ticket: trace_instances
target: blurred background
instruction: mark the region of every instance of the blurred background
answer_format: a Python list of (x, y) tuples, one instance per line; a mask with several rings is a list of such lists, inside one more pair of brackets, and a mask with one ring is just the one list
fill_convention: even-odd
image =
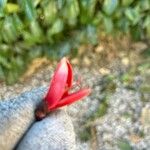
[[(22, 92), (41, 86), (47, 86), (58, 60), (64, 56), (68, 57), (75, 68), (75, 74), (80, 73), (83, 77), (88, 85), (93, 89), (92, 95), (84, 101), (74, 105), (69, 108), (69, 112), (74, 120), (75, 127), (81, 127), (77, 133), (78, 149), (115, 149), (127, 150), (134, 149), (145, 150), (150, 147), (150, 104), (149, 100), (150, 96), (150, 81), (149, 77), (150, 73), (150, 0), (58, 0), (0, 0), (0, 99), (5, 99), (19, 94)], [(84, 112), (77, 113), (80, 108)]]
[[(148, 42), (150, 35), (150, 12), (150, 4), (149, 0), (135, 1), (137, 0), (84, 0), (80, 1), (76, 0), (32, 0), (34, 1), (26, 0), (17, 1), (4, 0), (0, 2), (0, 80), (8, 83), (12, 83), (16, 82), (27, 66), (34, 58), (46, 56), (47, 58), (56, 59), (68, 54), (70, 54), (72, 57), (78, 55), (78, 50), (81, 44), (91, 44), (91, 46), (95, 46), (101, 43), (100, 38), (105, 36), (107, 40), (107, 34), (113, 38), (125, 35), (130, 35), (133, 40), (141, 40)], [(119, 37), (118, 43), (122, 41)]]

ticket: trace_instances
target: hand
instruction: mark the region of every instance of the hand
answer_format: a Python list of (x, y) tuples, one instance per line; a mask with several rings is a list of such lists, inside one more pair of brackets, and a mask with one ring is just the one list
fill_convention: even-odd
[(10, 100), (0, 101), (0, 149), (5, 150), (10, 150), (14, 149), (23, 150), (60, 150), (64, 149), (67, 150), (71, 150), (75, 149), (75, 137), (72, 124), (70, 119), (64, 109), (53, 111), (55, 112), (49, 113), (51, 114), (41, 121), (35, 122), (35, 119), (34, 112), (37, 106), (42, 99), (45, 91), (45, 88), (41, 88), (28, 92), (27, 92), (23, 94), (16, 98)]

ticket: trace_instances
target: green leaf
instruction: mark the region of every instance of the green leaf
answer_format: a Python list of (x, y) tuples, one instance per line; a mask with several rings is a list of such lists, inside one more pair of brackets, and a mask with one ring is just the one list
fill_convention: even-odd
[(146, 29), (146, 33), (147, 37), (150, 37), (150, 17), (148, 16), (147, 16), (144, 21), (143, 25), (143, 29), (144, 27)]
[(19, 56), (15, 58), (15, 63), (14, 63), (16, 66), (16, 70), (18, 67), (23, 68), (24, 62), (22, 56)]
[(96, 4), (97, 1), (95, 0), (83, 0), (79, 3), (81, 3), (82, 10), (83, 8), (85, 12), (89, 17), (92, 17), (94, 15)]
[(15, 13), (19, 11), (19, 7), (18, 4), (11, 3), (7, 3), (6, 8), (7, 12), (10, 13)]
[(132, 148), (129, 143), (130, 142), (128, 142), (124, 140), (120, 140), (119, 142), (118, 140), (118, 146), (120, 150), (132, 150)]
[(31, 21), (35, 19), (36, 15), (36, 12), (34, 7), (33, 2), (32, 0), (18, 0), (19, 3), (25, 13), (26, 17)]
[(33, 35), (36, 40), (34, 40), (41, 43), (43, 40), (43, 33), (38, 22), (36, 21), (32, 21), (30, 25), (30, 30), (31, 28), (32, 37)]
[(104, 3), (103, 8), (104, 12), (108, 15), (111, 15), (116, 9), (118, 5), (118, 0), (104, 0)]
[(136, 25), (139, 21), (141, 18), (141, 16), (139, 12), (139, 8), (138, 7), (136, 8), (127, 8), (125, 12), (125, 14), (130, 21), (131, 21), (133, 25)]
[(44, 10), (43, 14), (44, 12), (44, 23), (48, 25), (52, 24), (56, 18), (57, 16), (57, 9), (55, 0), (50, 0), (52, 1), (43, 1), (43, 3), (41, 4), (43, 8), (43, 12)]
[(146, 31), (148, 38), (150, 38), (150, 25), (146, 27)]
[(25, 42), (24, 42), (28, 48), (28, 46), (34, 46), (35, 44), (35, 43), (39, 42), (40, 44), (40, 38), (35, 36), (35, 35), (30, 32), (25, 32), (24, 30), (23, 35), (23, 37)]
[(63, 9), (65, 2), (65, 0), (56, 0), (57, 2), (57, 6), (59, 10)]
[(128, 19), (124, 17), (120, 19), (117, 23), (117, 24), (121, 30), (127, 33), (129, 30), (129, 26), (130, 24)]
[(69, 2), (68, 0), (63, 11), (63, 15), (67, 20), (69, 24), (69, 25), (73, 26), (74, 25), (77, 23), (77, 17), (79, 14), (79, 5), (77, 0), (70, 0)]
[(92, 23), (93, 21), (93, 25), (100, 26), (100, 22), (102, 21), (103, 15), (102, 16), (101, 12), (98, 12), (93, 19)]
[(9, 16), (5, 18), (3, 26), (1, 33), (3, 38), (5, 42), (10, 43), (16, 40), (17, 36), (17, 33), (14, 22), (13, 23), (13, 18)]
[(150, 38), (150, 17), (148, 16), (147, 16), (143, 24), (143, 26), (146, 30), (146, 34), (147, 38)]
[(122, 5), (125, 6), (129, 6), (134, 0), (122, 0)]
[(128, 9), (130, 8), (126, 9), (125, 14), (129, 20), (133, 21), (134, 19), (134, 13), (133, 9)]
[(142, 28), (141, 30), (140, 26), (136, 25), (137, 26), (132, 26), (134, 27), (130, 28), (130, 32), (132, 36), (133, 39), (136, 40), (140, 40), (142, 33)]
[(33, 3), (34, 7), (35, 7), (39, 4), (41, 4), (39, 3), (43, 0), (34, 0)]
[[(18, 76), (17, 76), (17, 72), (13, 72), (14, 70), (11, 70), (7, 72), (7, 78), (6, 79), (7, 84), (11, 85), (11, 84), (14, 84), (17, 81), (18, 78)], [(13, 73), (12, 72), (13, 72)]]
[(0, 0), (0, 9), (5, 7), (7, 2), (7, 0)]
[(13, 13), (12, 20), (13, 18), (13, 23), (15, 27), (18, 32), (18, 35), (20, 33), (23, 28), (23, 23), (21, 19), (20, 19), (18, 15), (14, 14)]
[(141, 6), (141, 10), (144, 11), (150, 10), (150, 1), (148, 0), (144, 0), (140, 1), (140, 2), (141, 3), (137, 4)]
[(52, 35), (60, 33), (63, 29), (64, 27), (63, 21), (61, 19), (57, 19), (52, 26), (50, 30), (50, 34)]
[(7, 1), (8, 0), (0, 0), (0, 17), (4, 17), (5, 13), (4, 15), (4, 9), (6, 5)]
[(45, 39), (44, 36), (43, 31), (38, 22), (34, 20), (30, 23), (30, 32), (29, 30), (25, 31), (23, 31), (23, 37), (25, 41), (25, 43), (29, 46), (30, 44), (30, 46), (34, 45), (38, 43), (39, 45), (39, 43), (43, 43), (44, 39)]
[(107, 34), (108, 33), (112, 32), (113, 28), (113, 23), (111, 19), (112, 18), (104, 17), (104, 26), (106, 30)]
[(8, 62), (7, 58), (3, 57), (0, 55), (0, 64), (8, 69), (11, 67), (9, 62)]
[(91, 23), (91, 20), (95, 19), (99, 19), (96, 17), (92, 17), (94, 16), (96, 4), (97, 0), (81, 0), (83, 1), (79, 1), (80, 9), (80, 15), (79, 15), (81, 23), (84, 24)]
[(145, 21), (144, 19), (143, 27), (145, 28), (149, 26), (150, 26), (150, 16), (146, 16)]

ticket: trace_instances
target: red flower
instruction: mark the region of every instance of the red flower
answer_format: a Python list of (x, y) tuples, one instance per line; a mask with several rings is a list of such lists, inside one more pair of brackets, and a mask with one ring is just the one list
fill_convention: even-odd
[(63, 58), (58, 65), (53, 77), (52, 78), (50, 87), (48, 91), (48, 92), (42, 102), (37, 109), (35, 113), (36, 117), (37, 120), (41, 120), (43, 118), (51, 111), (63, 106), (72, 104), (74, 102), (90, 94), (91, 90), (92, 89), (86, 88), (81, 89), (78, 91), (73, 93), (69, 93), (69, 90), (73, 88), (73, 78), (72, 67), (68, 60), (65, 58)]

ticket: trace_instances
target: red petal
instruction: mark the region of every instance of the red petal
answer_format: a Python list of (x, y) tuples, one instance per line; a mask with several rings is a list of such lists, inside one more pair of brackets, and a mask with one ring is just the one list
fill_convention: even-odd
[(62, 99), (67, 96), (68, 96), (68, 89), (69, 91), (72, 86), (73, 78), (73, 74), (72, 67), (69, 61), (67, 60), (68, 71), (68, 75), (67, 80), (65, 92), (63, 96), (62, 95)]
[(73, 79), (73, 74), (72, 67), (69, 61), (67, 59), (68, 71), (68, 75), (67, 82), (69, 89), (72, 85)]
[(48, 92), (44, 100), (47, 101), (48, 105), (49, 110), (50, 108), (55, 106), (62, 97), (64, 93), (66, 85), (66, 84), (68, 77), (68, 66), (66, 58), (63, 58), (58, 65), (53, 77), (52, 78), (50, 87)]
[(78, 100), (79, 100), (88, 95), (91, 93), (91, 89), (83, 89), (81, 90), (80, 90), (76, 92), (69, 95), (60, 101), (59, 102), (56, 106), (55, 109), (59, 107), (61, 107), (65, 105), (69, 105)]

